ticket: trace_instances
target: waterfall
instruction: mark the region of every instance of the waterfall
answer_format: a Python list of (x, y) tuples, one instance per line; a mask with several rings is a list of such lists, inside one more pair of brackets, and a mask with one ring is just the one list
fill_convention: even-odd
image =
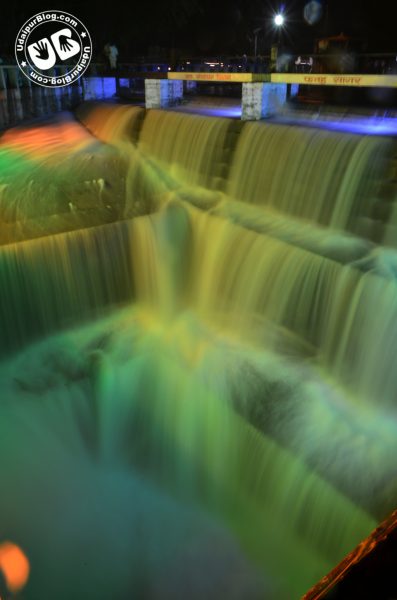
[(102, 143), (67, 116), (50, 126), (7, 133), (0, 145), (0, 292), (0, 389), (0, 466), (3, 490), (0, 500), (0, 531), (24, 550), (32, 567), (26, 598), (73, 597), (73, 573), (80, 582), (83, 596), (177, 598), (298, 598), (339, 561), (396, 505), (397, 414), (395, 409), (397, 324), (396, 259), (394, 248), (378, 245), (375, 235), (359, 236), (377, 198), (393, 144), (391, 140), (279, 125), (232, 121), (121, 107), (92, 105), (80, 107), (77, 117)]

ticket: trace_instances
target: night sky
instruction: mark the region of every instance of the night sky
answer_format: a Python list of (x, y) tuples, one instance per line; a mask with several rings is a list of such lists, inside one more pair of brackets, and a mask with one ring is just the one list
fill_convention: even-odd
[(397, 1), (387, 0), (328, 0), (328, 4), (323, 0), (323, 16), (313, 27), (306, 23), (303, 17), (304, 0), (292, 0), (279, 4), (265, 0), (173, 0), (146, 0), (125, 2), (114, 0), (101, 4), (90, 1), (68, 0), (47, 5), (41, 2), (15, 1), (2, 6), (0, 54), (3, 58), (12, 54), (16, 35), (23, 23), (37, 12), (50, 9), (66, 10), (82, 20), (90, 30), (96, 58), (100, 58), (105, 42), (112, 41), (119, 47), (121, 61), (128, 61), (138, 56), (169, 54), (172, 58), (205, 56), (253, 54), (253, 31), (258, 28), (258, 54), (267, 54), (277, 35), (272, 24), (272, 17), (282, 5), (288, 21), (281, 40), (285, 48), (294, 53), (313, 52), (314, 39), (326, 35), (335, 35), (342, 32), (355, 37), (367, 52), (397, 52), (396, 24), (397, 20)]

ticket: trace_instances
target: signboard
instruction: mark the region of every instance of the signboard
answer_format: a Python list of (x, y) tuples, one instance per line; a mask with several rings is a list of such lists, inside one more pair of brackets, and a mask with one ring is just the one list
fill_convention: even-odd
[(271, 83), (285, 83), (305, 85), (347, 86), (350, 87), (397, 87), (397, 75), (377, 75), (343, 74), (311, 74), (299, 73), (295, 74), (289, 73), (273, 73), (271, 76)]
[(262, 73), (241, 73), (219, 72), (168, 72), (168, 79), (177, 80), (197, 81), (214, 82), (248, 83), (257, 82), (270, 82), (270, 74)]

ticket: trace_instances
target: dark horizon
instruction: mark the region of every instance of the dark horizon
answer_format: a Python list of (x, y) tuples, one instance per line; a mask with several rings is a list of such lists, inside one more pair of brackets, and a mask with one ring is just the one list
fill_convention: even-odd
[[(396, 6), (390, 6), (388, 1), (380, 0), (375, 11), (371, 0), (333, 0), (323, 1), (322, 16), (317, 23), (310, 25), (304, 19), (303, 11), (306, 1), (298, 0), (276, 4), (268, 1), (222, 0), (215, 3), (208, 0), (171, 0), (167, 3), (157, 0), (127, 5), (116, 0), (112, 2), (112, 10), (101, 8), (90, 0), (80, 2), (70, 0), (51, 5), (51, 9), (66, 10), (81, 19), (91, 32), (95, 56), (100, 58), (104, 44), (112, 40), (119, 48), (121, 61), (128, 61), (138, 56), (163, 55), (173, 59), (181, 55), (204, 56), (254, 54), (254, 31), (261, 28), (257, 35), (257, 54), (268, 54), (272, 43), (276, 42), (278, 34), (273, 24), (272, 18), (280, 8), (284, 10), (287, 21), (281, 37), (281, 44), (292, 53), (313, 53), (315, 39), (330, 35), (346, 34), (358, 40), (363, 52), (396, 52), (397, 48), (395, 32)], [(50, 8), (40, 2), (19, 0), (14, 4), (3, 7), (1, 56), (13, 56), (16, 33), (24, 22), (36, 13)]]

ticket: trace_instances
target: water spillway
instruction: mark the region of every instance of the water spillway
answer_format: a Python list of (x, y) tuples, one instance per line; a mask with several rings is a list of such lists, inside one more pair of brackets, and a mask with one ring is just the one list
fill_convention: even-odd
[(394, 140), (271, 124), (252, 124), (166, 112), (86, 104), (76, 112), (80, 124), (67, 114), (49, 124), (6, 132), (0, 140), (0, 331), (0, 403), (1, 537), (20, 545), (31, 563), (31, 574), (23, 593), (29, 598), (262, 598), (298, 598), (361, 541), (397, 503), (396, 461), (397, 441), (395, 352), (397, 340), (395, 197), (391, 191)]

